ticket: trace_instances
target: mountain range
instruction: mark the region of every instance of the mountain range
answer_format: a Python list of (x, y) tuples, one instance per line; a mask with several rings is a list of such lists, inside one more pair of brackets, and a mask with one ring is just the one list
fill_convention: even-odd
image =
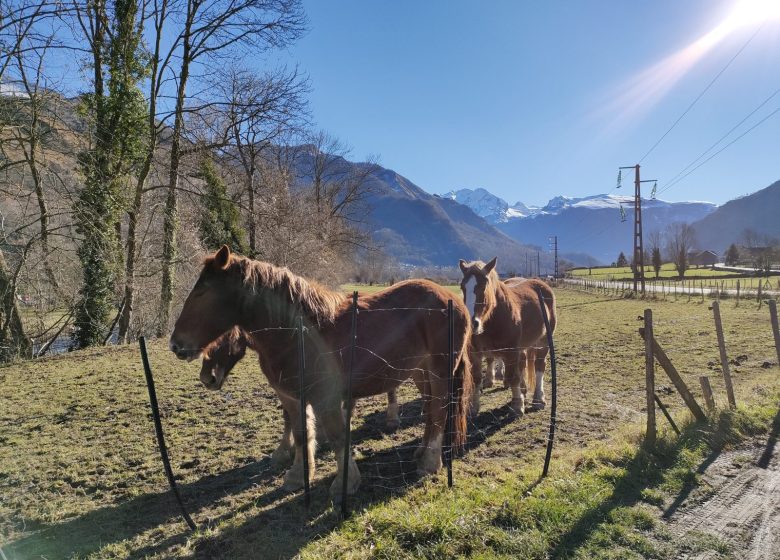
[[(535, 207), (518, 202), (512, 205), (483, 189), (461, 189), (456, 191), (451, 191), (444, 196), (468, 205), (477, 213), (483, 216), (498, 229), (514, 239), (544, 247), (548, 246), (550, 236), (557, 236), (560, 255), (579, 265), (590, 265), (615, 261), (620, 251), (630, 255), (633, 247), (633, 196), (610, 194), (602, 194), (579, 198), (555, 196), (543, 207)], [(654, 231), (663, 231), (671, 222), (694, 223), (715, 211), (718, 205), (708, 202), (673, 202), (642, 198), (643, 231), (647, 235)]]
[[(522, 274), (531, 255), (535, 261), (537, 252), (542, 271), (553, 271), (553, 258), (538, 247), (529, 245), (508, 236), (467, 206), (449, 198), (428, 193), (405, 177), (390, 169), (377, 166), (368, 179), (369, 194), (365, 202), (371, 208), (364, 225), (382, 250), (404, 265), (456, 267), (459, 259), (468, 260), (498, 258), (500, 270)], [(347, 174), (363, 164), (339, 158), (332, 165), (330, 175)], [(298, 167), (307, 168), (305, 150), (297, 160)], [(301, 174), (297, 180), (303, 189), (311, 178)]]

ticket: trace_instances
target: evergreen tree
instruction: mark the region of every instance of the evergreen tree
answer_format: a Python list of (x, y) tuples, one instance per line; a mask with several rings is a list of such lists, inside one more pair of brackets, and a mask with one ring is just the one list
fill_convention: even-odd
[(733, 266), (737, 264), (739, 259), (739, 251), (736, 245), (733, 242), (729, 247), (726, 254), (725, 261), (726, 265)]
[(662, 259), (661, 251), (659, 247), (654, 247), (652, 250), (652, 265), (655, 272), (656, 279), (658, 278), (663, 264)]
[(620, 252), (619, 256), (616, 262), (616, 266), (619, 267), (625, 267), (629, 265), (629, 263), (626, 257), (623, 252)]
[(203, 243), (208, 249), (214, 250), (218, 249), (223, 245), (230, 247), (231, 251), (247, 255), (246, 237), (245, 232), (240, 224), (240, 216), (239, 211), (234, 202), (229, 198), (226, 186), (210, 157), (205, 157), (200, 166), (201, 177), (205, 182), (205, 192), (202, 198), (202, 211), (200, 223), (200, 236)]

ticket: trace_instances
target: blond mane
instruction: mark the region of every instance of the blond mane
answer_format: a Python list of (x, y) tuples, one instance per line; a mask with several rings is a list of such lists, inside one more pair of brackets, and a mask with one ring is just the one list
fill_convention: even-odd
[(295, 274), (285, 267), (278, 267), (269, 263), (250, 259), (246, 257), (231, 255), (228, 269), (236, 269), (241, 275), (244, 285), (255, 290), (262, 288), (284, 293), (288, 296), (291, 303), (299, 305), (306, 315), (320, 325), (334, 322), (339, 308), (346, 299), (346, 295), (332, 290), (314, 281), (306, 279)]

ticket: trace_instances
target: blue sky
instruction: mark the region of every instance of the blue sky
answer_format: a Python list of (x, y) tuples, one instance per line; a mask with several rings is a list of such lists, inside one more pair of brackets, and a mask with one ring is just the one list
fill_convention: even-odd
[[(618, 165), (635, 165), (757, 29), (756, 22), (728, 29), (700, 50), (695, 58), (678, 55), (677, 65), (663, 65), (625, 99), (620, 97), (638, 75), (679, 52), (721, 24), (733, 10), (737, 0), (585, 0), (464, 2), (460, 1), (304, 1), (311, 31), (284, 55), (310, 75), (312, 111), (317, 124), (352, 145), (354, 160), (375, 153), (383, 166), (394, 169), (428, 191), (440, 193), (455, 188), (482, 186), (512, 203), (543, 204), (554, 195), (584, 196), (613, 190)], [(643, 162), (643, 178), (658, 178), (660, 188), (780, 86), (780, 18), (768, 22), (698, 103)], [(776, 114), (660, 197), (669, 200), (707, 200), (719, 203), (764, 187), (780, 178), (780, 114)], [(780, 106), (780, 93), (733, 134), (733, 138)]]

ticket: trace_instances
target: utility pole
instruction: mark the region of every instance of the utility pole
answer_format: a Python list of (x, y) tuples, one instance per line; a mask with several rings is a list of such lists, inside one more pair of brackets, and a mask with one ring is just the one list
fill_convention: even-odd
[(554, 278), (558, 279), (559, 275), (559, 271), (558, 250), (558, 244), (557, 235), (549, 237), (549, 240), (553, 250), (554, 254)]
[(643, 247), (642, 217), (641, 212), (641, 183), (650, 182), (655, 182), (655, 180), (640, 180), (640, 164), (634, 166), (622, 167), (619, 169), (635, 169), (635, 175), (634, 217), (634, 224), (633, 243), (634, 251), (633, 289), (636, 294), (638, 291), (638, 287), (641, 286), (641, 294), (645, 294), (644, 256)]
[(540, 253), (541, 252), (537, 251), (537, 277), (541, 277), (540, 264)]

